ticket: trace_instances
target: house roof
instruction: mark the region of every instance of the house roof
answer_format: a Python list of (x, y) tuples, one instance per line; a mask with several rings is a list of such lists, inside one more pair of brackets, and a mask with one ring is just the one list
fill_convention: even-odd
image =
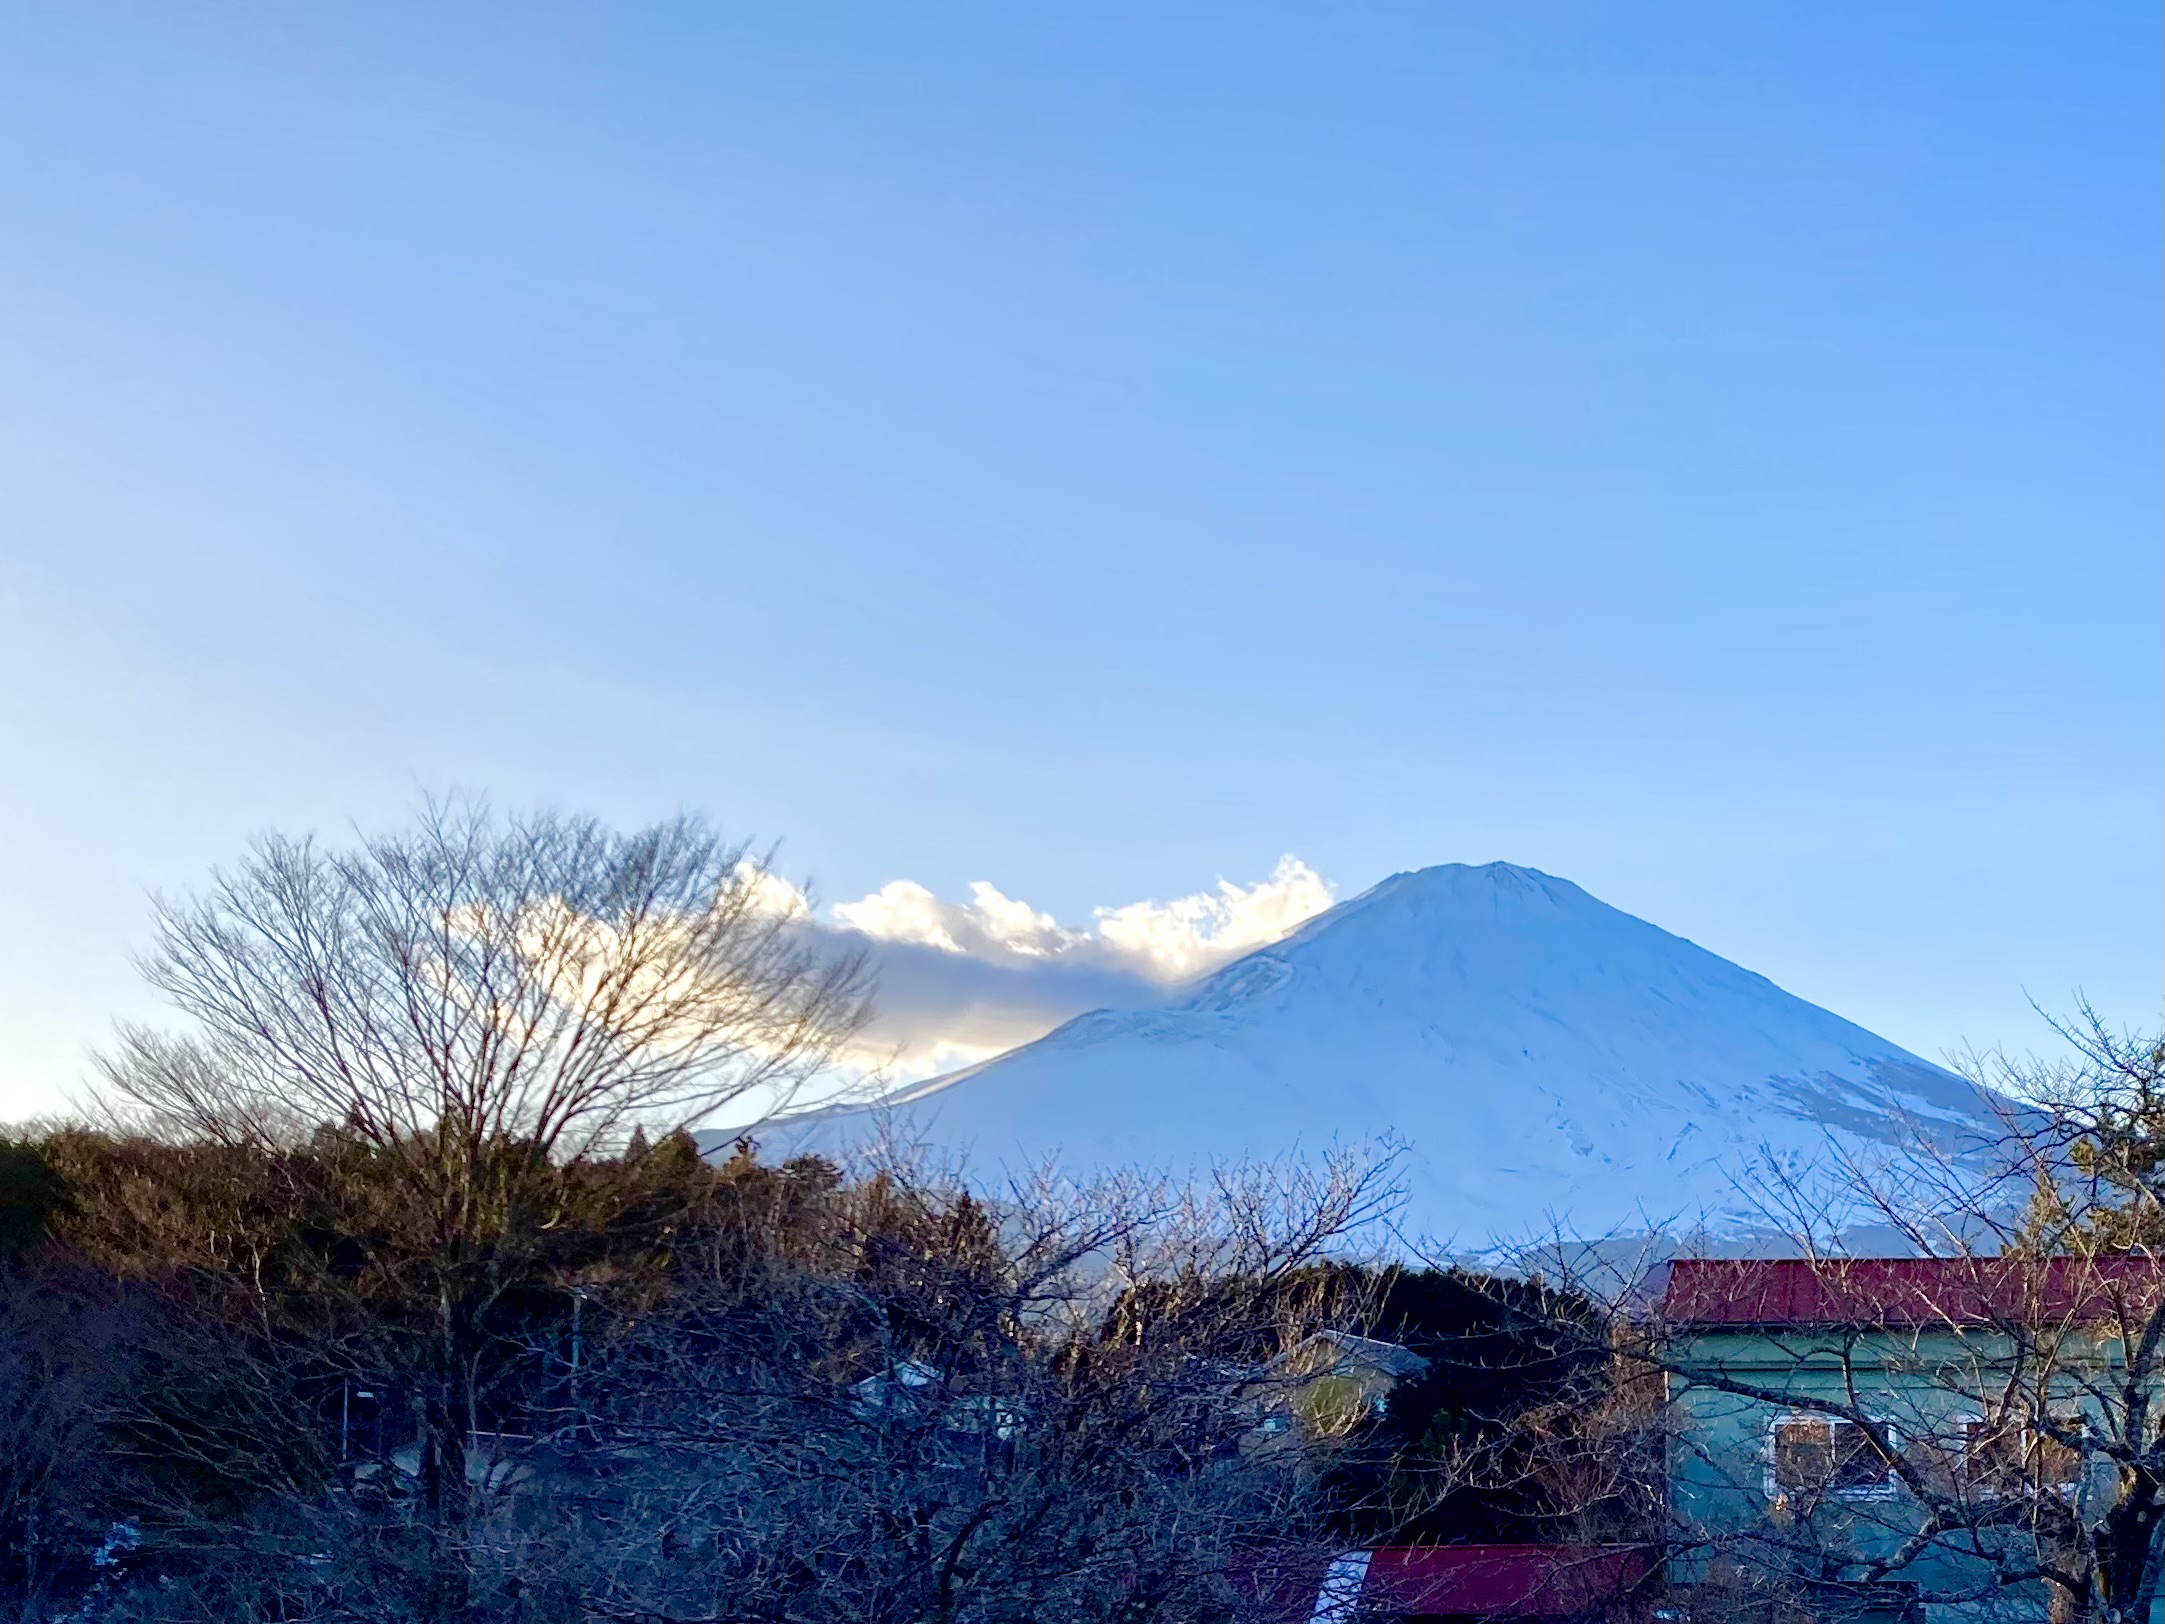
[(1429, 1369), (1429, 1359), (1399, 1344), (1333, 1330), (1324, 1330), (1312, 1334), (1271, 1361), (1273, 1367), (1362, 1364), (1398, 1380), (1410, 1380)]
[(1472, 1545), (1390, 1546), (1348, 1551), (1326, 1560), (1313, 1553), (1250, 1552), (1229, 1573), (1236, 1586), (1287, 1624), (1341, 1624), (1376, 1616), (1452, 1616), (1499, 1620), (1582, 1618), (1607, 1612), (1608, 1605), (1630, 1597), (1658, 1572), (1659, 1551), (1626, 1545)]
[(1736, 1260), (1684, 1259), (1673, 1262), (1661, 1303), (1662, 1319), (1671, 1326), (1983, 1326), (2015, 1320), (2105, 1319), (2150, 1313), (2165, 1294), (2165, 1260), (2149, 1253), (2115, 1253), (2092, 1257), (2012, 1258), (1990, 1257)]
[(1625, 1546), (1467, 1545), (1436, 1547), (1384, 1547), (1372, 1552), (1360, 1598), (1360, 1608), (1388, 1613), (1474, 1615), (1497, 1619), (1556, 1617), (1583, 1614), (1624, 1595), (1646, 1578), (1652, 1565), (1646, 1551)]

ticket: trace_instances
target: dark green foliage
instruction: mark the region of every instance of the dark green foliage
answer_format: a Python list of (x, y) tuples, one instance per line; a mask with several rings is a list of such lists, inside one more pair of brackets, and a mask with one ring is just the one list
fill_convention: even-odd
[(37, 1144), (0, 1140), (0, 1261), (30, 1249), (45, 1238), (54, 1219), (66, 1211), (69, 1203), (67, 1185)]
[(1607, 1400), (1610, 1368), (1591, 1306), (1534, 1282), (1451, 1269), (1342, 1270), (1331, 1282), (1332, 1295), (1349, 1307), (1358, 1305), (1365, 1334), (1409, 1348), (1429, 1361), (1426, 1371), (1392, 1389), (1384, 1415), (1350, 1444), (1329, 1472), (1349, 1538), (1427, 1543), (1546, 1541), (1578, 1536), (1588, 1508), (1576, 1484), (1564, 1494), (1551, 1473), (1558, 1430), (1571, 1428)]
[[(591, 1320), (589, 1334), (650, 1311), (687, 1271), (755, 1292), (761, 1271), (818, 1233), (808, 1214), (839, 1188), (832, 1168), (812, 1162), (770, 1168), (747, 1154), (715, 1166), (682, 1134), (562, 1169), (501, 1146), (503, 1199), (484, 1256), (452, 1255), (405, 1196), (399, 1168), (369, 1146), (330, 1128), (287, 1150), (167, 1142), (67, 1128), (36, 1142), (0, 1145), (0, 1220), (13, 1272), (11, 1307), (0, 1330), (0, 1400), (59, 1408), (43, 1425), (135, 1485), (118, 1499), (154, 1532), (244, 1517), (280, 1497), (321, 1495), (355, 1464), (350, 1392), (371, 1391), (367, 1448), (385, 1454), (411, 1438), (417, 1406), (432, 1401), (446, 1355), (465, 1361), (481, 1430), (520, 1426), (522, 1416), (560, 1401), (575, 1312)], [(126, 1379), (100, 1385), (37, 1349), (88, 1346), (94, 1334), (101, 1347), (94, 1366)], [(464, 1337), (447, 1351), (441, 1334), (447, 1297), (460, 1303)]]

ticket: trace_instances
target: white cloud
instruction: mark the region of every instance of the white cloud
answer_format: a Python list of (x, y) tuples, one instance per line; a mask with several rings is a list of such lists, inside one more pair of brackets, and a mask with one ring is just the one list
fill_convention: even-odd
[(928, 889), (912, 881), (897, 880), (855, 903), (836, 904), (831, 913), (846, 927), (881, 941), (916, 943), (999, 962), (1050, 958), (1087, 942), (1087, 933), (1065, 930), (1051, 917), (1005, 895), (988, 882), (973, 882), (969, 903), (943, 903)]
[(734, 876), (735, 884), (749, 891), (749, 905), (756, 911), (779, 915), (788, 919), (810, 919), (810, 909), (807, 897), (799, 888), (763, 865), (745, 859), (737, 864)]
[(1028, 1042), (1087, 1009), (1143, 1005), (1163, 997), (1170, 988), (1283, 936), (1332, 904), (1331, 888), (1312, 868), (1287, 855), (1266, 879), (1245, 886), (1220, 879), (1215, 888), (1162, 902), (1154, 899), (1096, 909), (1089, 924), (1067, 925), (981, 880), (971, 885), (968, 901), (946, 901), (913, 880), (896, 880), (856, 901), (837, 904), (816, 928), (868, 953), (880, 977), (875, 1019), (846, 1060), (853, 1066), (897, 1081), (937, 1074)]
[(943, 922), (943, 906), (931, 891), (915, 882), (897, 879), (855, 903), (837, 904), (831, 911), (844, 926), (880, 941), (914, 941), (952, 952), (964, 951)]
[(996, 963), (1071, 960), (1120, 970), (1167, 985), (1214, 968), (1255, 947), (1274, 941), (1332, 904), (1329, 884), (1297, 857), (1282, 857), (1270, 877), (1247, 887), (1220, 879), (1216, 889), (1162, 902), (1154, 899), (1095, 910), (1092, 925), (1071, 929), (984, 881), (973, 882), (969, 902), (945, 902), (916, 881), (896, 880), (854, 903), (835, 904), (830, 913), (847, 929), (881, 942), (916, 944)]
[(1156, 979), (1174, 981), (1214, 968), (1252, 949), (1275, 941), (1332, 904), (1330, 886), (1295, 856), (1282, 856), (1269, 878), (1246, 888), (1221, 879), (1215, 893), (1200, 893), (1165, 903), (1147, 901), (1097, 911), (1095, 932), (1108, 945), (1140, 965), (1149, 965)]

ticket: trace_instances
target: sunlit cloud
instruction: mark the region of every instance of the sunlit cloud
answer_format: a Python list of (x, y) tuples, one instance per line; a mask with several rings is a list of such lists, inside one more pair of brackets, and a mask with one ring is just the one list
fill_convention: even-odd
[(1332, 904), (1332, 887), (1309, 866), (1290, 854), (1265, 879), (1246, 885), (1220, 879), (1213, 888), (1168, 900), (1149, 899), (1095, 909), (1089, 922), (1065, 924), (986, 881), (973, 883), (966, 900), (944, 899), (917, 882), (899, 879), (814, 917), (795, 893), (770, 899), (777, 910), (802, 913), (810, 927), (868, 955), (879, 976), (875, 1018), (842, 1059), (851, 1070), (898, 1082), (939, 1074), (1029, 1042), (1088, 1009), (1151, 1005), (1182, 983), (1282, 937)]
[(1296, 857), (1283, 856), (1267, 880), (1245, 887), (1220, 879), (1216, 889), (1167, 902), (1145, 901), (1097, 911), (1094, 934), (1110, 949), (1140, 966), (1147, 965), (1155, 978), (1169, 983), (1211, 970), (1255, 948), (1276, 941), (1333, 903), (1329, 884)]

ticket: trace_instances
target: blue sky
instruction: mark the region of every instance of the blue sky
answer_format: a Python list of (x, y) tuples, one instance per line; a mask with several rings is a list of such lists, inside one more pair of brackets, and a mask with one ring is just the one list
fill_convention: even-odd
[(1504, 6), (116, 6), (72, 0), (12, 12), (0, 82), (0, 1115), (48, 1104), (135, 992), (146, 888), (186, 883), (260, 830), (380, 822), (447, 785), (637, 818), (689, 806), (767, 836), (834, 902), (907, 878), (948, 899), (985, 880), (1056, 918), (1263, 877), (1290, 851), (1348, 894), (1399, 868), (1506, 857), (1560, 874), (1917, 1050), (2040, 1039), (2024, 996), (2153, 1023), (2161, 985), (2159, 16), (2132, 4)]

